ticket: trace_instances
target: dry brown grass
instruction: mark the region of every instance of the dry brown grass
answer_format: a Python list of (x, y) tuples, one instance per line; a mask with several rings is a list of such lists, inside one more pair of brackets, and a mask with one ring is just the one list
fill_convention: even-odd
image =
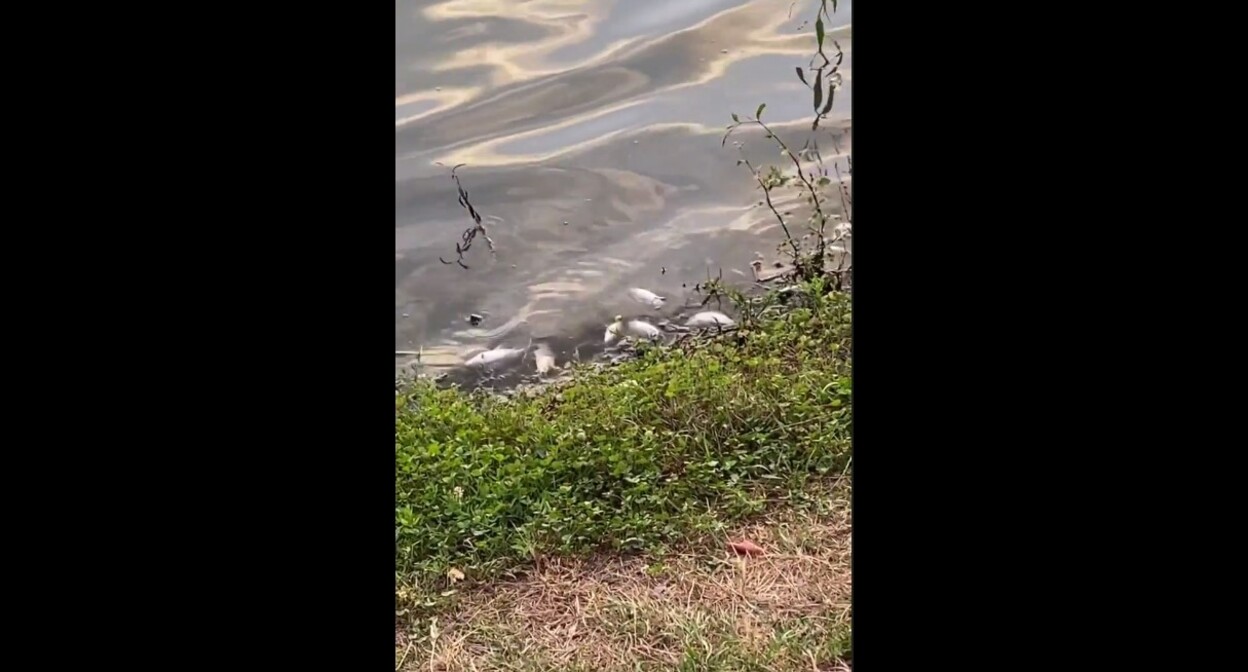
[(731, 540), (749, 539), (767, 550), (762, 556), (736, 557), (726, 546), (727, 539), (654, 558), (549, 559), (526, 577), (483, 586), (460, 597), (453, 608), (436, 618), (423, 620), (396, 634), (396, 670), (447, 672), (498, 670), (589, 670), (604, 672), (646, 670), (738, 670), (815, 671), (848, 670), (850, 621), (850, 509), (847, 490), (837, 490), (818, 511), (777, 512), (728, 535)]

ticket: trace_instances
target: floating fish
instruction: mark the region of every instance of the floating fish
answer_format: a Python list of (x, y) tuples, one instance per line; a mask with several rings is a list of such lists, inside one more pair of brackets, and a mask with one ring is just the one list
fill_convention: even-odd
[(695, 314), (686, 321), (686, 326), (693, 327), (711, 327), (715, 326), (728, 327), (734, 326), (735, 322), (730, 318), (724, 314), (716, 311), (706, 311)]
[(547, 345), (543, 344), (538, 347), (535, 353), (535, 358), (537, 371), (541, 374), (545, 374), (553, 368), (557, 368), (554, 355)]
[(608, 326), (604, 334), (604, 344), (609, 345), (618, 338), (622, 336), (624, 331), (623, 319), (621, 315), (617, 315), (614, 322)]
[(641, 288), (630, 288), (628, 292), (629, 297), (635, 301), (651, 307), (655, 309), (661, 308), (666, 299), (648, 290)]
[(495, 348), (478, 354), (467, 361), (466, 365), (470, 367), (490, 366), (490, 365), (503, 362), (523, 356), (526, 350), (517, 348)]
[(658, 328), (642, 320), (629, 320), (627, 327), (627, 331), (629, 335), (652, 340), (657, 340), (662, 334)]

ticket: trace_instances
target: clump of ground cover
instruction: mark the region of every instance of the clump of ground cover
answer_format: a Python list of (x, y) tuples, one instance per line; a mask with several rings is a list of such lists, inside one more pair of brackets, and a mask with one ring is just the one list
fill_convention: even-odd
[(396, 396), (396, 608), (400, 612), (434, 606), (456, 589), (521, 568), (540, 569), (551, 556), (583, 556), (590, 552), (650, 549), (722, 529), (778, 499), (805, 499), (811, 480), (843, 472), (851, 455), (852, 310), (848, 294), (829, 292), (817, 280), (784, 297), (789, 308), (766, 318), (744, 320), (739, 330), (649, 351), (635, 361), (601, 369), (582, 368), (570, 383), (529, 398), (502, 399), (483, 393), (469, 394), (420, 382)]

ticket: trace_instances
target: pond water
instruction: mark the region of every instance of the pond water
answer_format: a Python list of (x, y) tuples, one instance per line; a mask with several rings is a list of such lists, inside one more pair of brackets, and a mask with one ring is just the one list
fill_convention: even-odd
[[(757, 205), (760, 195), (732, 142), (720, 147), (731, 113), (749, 114), (766, 102), (765, 118), (794, 147), (811, 137), (811, 94), (793, 71), (809, 62), (815, 48), (812, 0), (396, 0), (395, 342), (397, 350), (420, 350), (427, 370), (456, 366), (486, 347), (546, 344), (560, 363), (573, 355), (594, 356), (614, 315), (646, 316), (655, 324), (701, 298), (692, 289), (709, 274), (749, 282), (749, 264), (760, 252), (770, 264), (781, 236), (773, 215)], [(851, 0), (842, 0), (826, 32), (844, 49), (843, 85), (816, 135), (826, 160), (833, 161), (830, 138), (847, 152), (852, 86)], [(493, 257), (479, 237), (464, 258), (468, 270), (438, 259), (455, 260), (455, 245), (472, 222), (459, 204), (448, 166), (463, 164), (458, 173), (497, 248)], [(785, 160), (759, 133), (737, 135), (751, 161), (766, 164)], [(663, 310), (654, 311), (628, 299), (629, 287), (644, 287), (668, 298)], [(477, 329), (466, 322), (472, 312), (484, 317)], [(413, 358), (396, 357), (396, 366), (408, 366)]]

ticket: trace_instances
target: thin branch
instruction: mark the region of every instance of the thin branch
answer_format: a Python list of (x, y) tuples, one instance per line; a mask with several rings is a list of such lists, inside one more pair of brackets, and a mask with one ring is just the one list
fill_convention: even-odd
[(475, 225), (464, 231), (461, 237), (461, 242), (456, 244), (457, 258), (452, 262), (439, 257), (440, 261), (445, 264), (457, 263), (461, 268), (467, 269), (471, 268), (463, 262), (464, 255), (470, 248), (475, 238), (479, 234), (484, 238), (492, 257), (496, 255), (495, 244), (489, 236), (486, 228), (482, 222), (482, 217), (469, 200), (467, 191), (463, 187), (457, 172), (458, 168), (468, 165), (460, 163), (451, 168), (451, 176), (455, 183), (458, 193), (458, 203), (467, 210)]

